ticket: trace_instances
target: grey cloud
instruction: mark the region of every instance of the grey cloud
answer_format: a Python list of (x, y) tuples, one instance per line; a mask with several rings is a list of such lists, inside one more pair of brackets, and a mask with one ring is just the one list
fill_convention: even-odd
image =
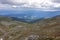
[(13, 4), (7, 0), (0, 0), (0, 3), (3, 4)]
[(0, 0), (0, 3), (3, 4), (14, 5), (23, 5), (27, 3), (13, 3), (12, 1), (6, 0)]
[[(32, 2), (33, 1), (35, 0), (30, 1), (27, 2), (25, 1), (24, 3), (23, 0), (20, 4), (19, 0), (17, 0), (17, 3), (16, 0), (15, 1), (14, 3), (14, 0), (0, 0), (0, 5), (1, 3), (0, 7), (1, 5), (0, 9), (1, 7), (3, 8), (7, 7), (6, 8), (10, 7), (8, 8), (14, 8), (12, 7), (18, 6), (15, 8), (19, 9), (17, 8), (40, 8), (41, 10), (45, 10), (46, 7), (46, 10), (50, 9), (48, 10), (52, 9), (50, 10), (55, 9), (59, 9), (60, 10), (59, 8), (54, 7), (54, 4), (50, 5), (49, 6), (49, 2), (47, 3), (43, 2), (41, 5), (38, 0), (37, 2), (35, 1), (37, 0), (34, 1), (36, 2), (36, 3), (32, 3)], [(53, 4), (55, 1), (56, 3), (60, 3), (60, 0), (52, 0)], [(30, 2), (31, 2), (30, 4), (29, 2)], [(14, 6), (14, 5), (15, 5), (16, 6)], [(53, 5), (53, 6), (52, 7), (52, 5)], [(45, 7), (45, 8), (44, 9), (44, 7)]]
[(51, 0), (56, 3), (60, 3), (60, 0)]

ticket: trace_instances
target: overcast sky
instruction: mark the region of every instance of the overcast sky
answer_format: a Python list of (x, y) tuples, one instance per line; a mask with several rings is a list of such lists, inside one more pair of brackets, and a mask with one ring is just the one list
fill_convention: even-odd
[(3, 9), (18, 9), (31, 8), (36, 9), (47, 10), (51, 10), (49, 11), (53, 10), (56, 11), (60, 11), (60, 0), (0, 0), (0, 10)]

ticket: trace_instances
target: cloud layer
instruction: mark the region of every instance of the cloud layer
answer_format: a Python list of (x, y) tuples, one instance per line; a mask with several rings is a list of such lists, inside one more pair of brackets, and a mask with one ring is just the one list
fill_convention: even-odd
[(23, 8), (37, 8), (45, 10), (59, 10), (60, 8), (60, 0), (0, 0), (0, 9), (4, 9), (8, 8), (6, 9), (11, 8), (18, 8), (16, 9)]

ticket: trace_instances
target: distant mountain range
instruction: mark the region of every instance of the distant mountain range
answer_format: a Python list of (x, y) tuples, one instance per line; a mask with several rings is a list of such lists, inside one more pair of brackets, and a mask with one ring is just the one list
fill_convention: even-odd
[[(25, 16), (21, 18), (22, 17), (0, 16), (0, 20), (4, 20), (5, 19), (5, 20), (8, 20), (8, 21), (11, 20), (11, 21), (22, 21), (22, 22), (28, 22), (28, 23), (31, 23), (32, 22), (33, 23), (33, 22), (36, 22), (41, 20), (49, 19), (57, 16), (53, 16), (53, 17), (44, 17), (44, 18), (37, 18), (36, 16), (30, 16), (30, 17)], [(60, 15), (59, 16), (60, 17)], [(58, 16), (58, 15), (57, 15)]]
[(14, 10), (15, 11), (11, 10), (0, 10), (0, 15), (5, 16), (15, 17), (27, 20), (29, 21), (30, 20), (36, 20), (41, 18), (45, 18), (52, 17), (58, 15), (60, 15), (60, 11), (43, 11), (33, 10), (29, 10), (25, 9), (27, 10), (20, 10), (22, 11)]

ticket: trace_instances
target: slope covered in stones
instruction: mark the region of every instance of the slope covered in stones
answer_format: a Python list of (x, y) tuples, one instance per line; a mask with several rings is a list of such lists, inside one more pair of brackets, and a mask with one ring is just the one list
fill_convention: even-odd
[(4, 39), (5, 40), (49, 40), (45, 38), (47, 38), (52, 39), (50, 38), (55, 38), (52, 40), (56, 40), (57, 38), (60, 39), (60, 15), (50, 18), (44, 19), (45, 18), (39, 19), (37, 22), (37, 20), (33, 23), (34, 22), (29, 23), (23, 22), (17, 20), (13, 20), (13, 18), (12, 17), (8, 17), (2, 16), (0, 18), (0, 38)]

